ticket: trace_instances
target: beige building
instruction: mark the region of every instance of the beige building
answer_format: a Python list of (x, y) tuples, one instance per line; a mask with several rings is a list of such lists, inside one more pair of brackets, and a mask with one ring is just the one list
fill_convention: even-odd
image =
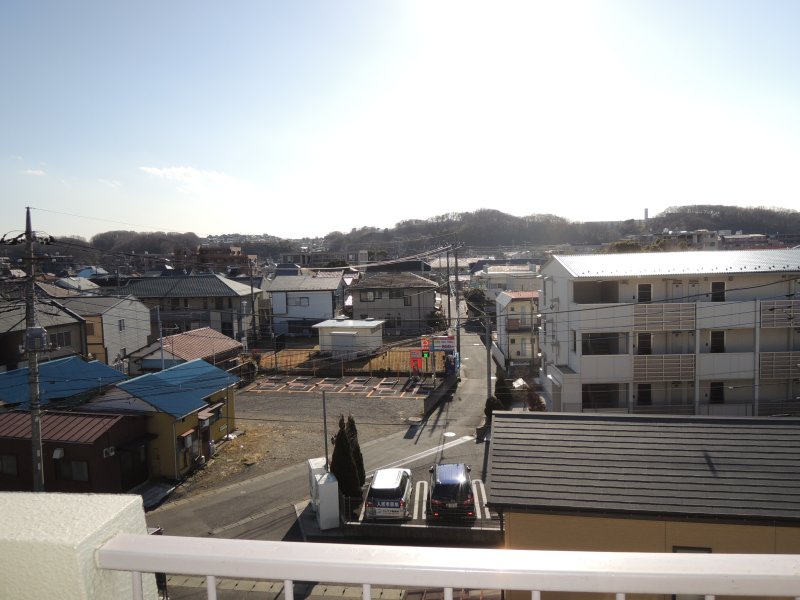
[(388, 335), (417, 335), (431, 332), (433, 327), (433, 316), (436, 309), (436, 294), (439, 284), (414, 273), (380, 273), (372, 275), (350, 286), (353, 304), (353, 319), (364, 319), (371, 318), (384, 321), (384, 333)]
[[(502, 514), (507, 549), (630, 552), (800, 554), (800, 480), (797, 459), (800, 454), (800, 419), (738, 419), (734, 418), (617, 416), (498, 412), (493, 419), (488, 478), (488, 507)], [(566, 598), (575, 596), (545, 593), (544, 598)], [(511, 593), (515, 600), (530, 595)]]

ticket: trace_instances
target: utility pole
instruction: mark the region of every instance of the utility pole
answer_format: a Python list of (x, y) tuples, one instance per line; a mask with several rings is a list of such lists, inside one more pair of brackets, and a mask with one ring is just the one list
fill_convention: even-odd
[(486, 354), (486, 373), (487, 395), (487, 399), (492, 396), (491, 373), (491, 340), (490, 317), (488, 313), (484, 313), (485, 334)]
[(457, 252), (458, 244), (454, 242), (453, 248), (455, 263), (455, 286), (456, 308), (456, 351), (460, 358), (460, 356), (460, 295), (459, 276), (458, 257)]
[(446, 267), (446, 274), (447, 276), (446, 281), (447, 297), (448, 301), (447, 306), (447, 324), (448, 330), (452, 327), (451, 300), (450, 270), (449, 262), (450, 252), (448, 248), (446, 255), (447, 264)]
[(34, 236), (31, 224), (30, 207), (26, 207), (26, 224), (25, 239), (29, 278), (28, 285), (26, 289), (26, 315), (25, 348), (28, 364), (28, 378), (29, 400), (31, 415), (31, 430), (33, 481), (33, 492), (44, 492), (44, 483), (41, 428), (41, 410), (39, 392), (39, 375), (38, 352), (46, 348), (47, 338), (47, 333), (45, 329), (37, 326), (36, 321), (35, 292), (36, 288), (35, 275), (35, 258), (33, 252), (33, 246)]

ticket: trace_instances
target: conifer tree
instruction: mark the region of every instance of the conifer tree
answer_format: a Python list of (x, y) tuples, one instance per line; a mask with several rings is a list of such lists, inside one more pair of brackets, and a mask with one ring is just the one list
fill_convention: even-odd
[(361, 486), (356, 466), (353, 458), (353, 454), (349, 438), (345, 426), (344, 417), (341, 416), (339, 422), (339, 430), (335, 436), (333, 453), (330, 466), (330, 470), (335, 476), (338, 482), (339, 489), (344, 496), (351, 497), (361, 497)]
[(358, 433), (355, 421), (352, 415), (349, 415), (347, 420), (346, 427), (353, 455), (353, 459), (356, 467), (360, 485), (364, 485), (366, 481), (366, 476), (363, 457), (358, 439)]

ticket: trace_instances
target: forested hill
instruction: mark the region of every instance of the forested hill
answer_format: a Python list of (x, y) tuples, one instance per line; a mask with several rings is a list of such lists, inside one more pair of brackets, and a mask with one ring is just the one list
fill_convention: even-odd
[[(323, 246), (332, 251), (385, 250), (390, 255), (406, 255), (442, 246), (455, 241), (474, 248), (489, 248), (570, 243), (575, 244), (596, 244), (614, 242), (629, 235), (653, 232), (705, 229), (740, 231), (744, 233), (800, 233), (800, 212), (780, 209), (704, 205), (672, 208), (650, 218), (646, 226), (643, 219), (620, 221), (581, 223), (546, 214), (517, 217), (496, 210), (486, 209), (471, 212), (446, 214), (423, 220), (404, 220), (391, 229), (364, 227), (346, 232), (332, 232), (323, 239), (289, 240), (274, 238), (270, 241), (240, 243), (244, 252), (264, 258), (279, 259), (281, 252), (296, 250), (300, 245)], [(64, 238), (62, 248), (58, 243), (49, 249), (71, 255), (79, 262), (90, 264), (104, 255), (116, 255), (120, 253), (151, 254), (170, 254), (176, 249), (191, 249), (206, 241), (192, 233), (139, 233), (131, 231), (111, 231), (96, 235), (87, 242), (79, 238)], [(8, 248), (8, 255), (22, 255), (23, 246)]]

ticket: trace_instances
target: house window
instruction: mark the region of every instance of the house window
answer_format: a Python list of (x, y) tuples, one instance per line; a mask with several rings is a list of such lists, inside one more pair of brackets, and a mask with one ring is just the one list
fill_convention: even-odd
[(373, 302), (374, 300), (374, 292), (370, 290), (371, 291), (360, 291), (359, 296), (360, 301), (363, 302)]
[(651, 384), (647, 383), (645, 384), (638, 384), (637, 389), (637, 404), (639, 405), (648, 406), (652, 405), (652, 388)]
[(378, 290), (374, 291), (374, 297), (376, 300), (381, 299), (382, 299), (382, 291), (376, 291)]
[(406, 295), (404, 297), (404, 306), (412, 306), (412, 296)]
[(50, 343), (52, 349), (56, 349), (66, 347), (71, 347), (71, 332), (68, 331), (55, 333), (50, 334)]
[(637, 353), (640, 355), (648, 355), (652, 354), (652, 333), (637, 333)]
[(83, 481), (85, 482), (89, 480), (88, 473), (88, 462), (84, 461), (64, 459), (56, 460), (56, 468), (58, 479), (70, 481)]
[(395, 319), (396, 326), (398, 329), (401, 328), (402, 323), (401, 321), (401, 317), (400, 313), (397, 313), (396, 320)]
[(0, 455), (0, 474), (12, 476), (16, 476), (18, 474), (17, 465), (17, 459), (15, 455)]
[(87, 322), (86, 324), (86, 328), (87, 336), (94, 336), (95, 334), (95, 323), (91, 322)]
[(709, 401), (710, 404), (720, 404), (724, 403), (724, 386), (723, 382), (710, 382)]
[(225, 307), (223, 303), (224, 299), (222, 297), (218, 297), (216, 298), (215, 299), (215, 310), (221, 310)]
[(180, 300), (177, 298), (172, 298), (170, 303), (171, 307), (172, 310), (176, 310), (179, 308), (180, 304)]
[(576, 353), (577, 347), (577, 333), (575, 330), (571, 330), (571, 350)]
[(124, 319), (120, 319), (119, 321), (118, 319), (118, 330), (121, 332), (125, 330), (125, 323)]
[(404, 297), (403, 292), (403, 290), (390, 290), (389, 293), (389, 299), (401, 299)]
[(287, 300), (287, 306), (304, 307), (309, 306), (309, 297), (288, 297)]
[(716, 282), (711, 282), (711, 302), (725, 302), (725, 281), (718, 281)]
[(639, 303), (648, 303), (652, 301), (652, 284), (638, 284), (637, 295)]
[(720, 330), (712, 330), (710, 333), (710, 353), (725, 353), (725, 332)]
[(386, 324), (385, 322), (386, 329), (387, 328), (394, 328), (395, 326), (395, 322), (394, 317), (391, 316), (391, 314), (387, 313), (385, 317)]

